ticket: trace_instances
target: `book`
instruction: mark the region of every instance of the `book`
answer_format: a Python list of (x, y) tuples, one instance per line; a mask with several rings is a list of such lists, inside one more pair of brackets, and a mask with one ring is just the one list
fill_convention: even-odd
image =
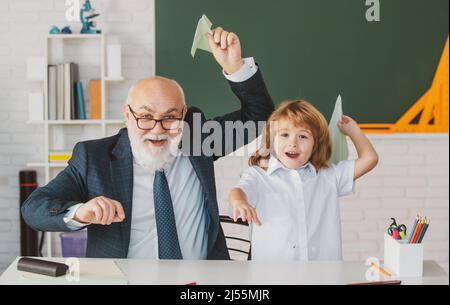
[(102, 101), (101, 92), (101, 81), (99, 80), (91, 80), (90, 83), (90, 101), (91, 119), (93, 120), (97, 120), (101, 119), (101, 111), (102, 113), (101, 104), (101, 99)]
[(57, 92), (57, 100), (56, 98), (57, 104), (57, 115), (56, 119), (59, 120), (63, 120), (64, 118), (64, 67), (62, 64), (58, 64), (60, 65), (57, 65), (57, 80), (56, 84)]
[(51, 120), (56, 120), (57, 118), (57, 67), (54, 65), (49, 65), (48, 70), (48, 119)]
[(64, 82), (63, 86), (64, 98), (64, 120), (71, 120), (71, 109), (72, 111), (71, 100), (72, 100), (71, 93), (72, 84), (71, 77), (71, 64), (69, 63), (65, 63), (64, 65), (63, 63), (64, 75)]
[(80, 119), (79, 110), (78, 112), (77, 93), (77, 84), (79, 76), (78, 71), (78, 65), (74, 63), (71, 63), (70, 66), (71, 84), (70, 88), (71, 92), (71, 118), (72, 120), (76, 120)]
[(60, 151), (62, 152), (50, 152), (49, 155), (48, 160), (49, 158), (49, 162), (58, 162), (58, 163), (62, 162), (66, 162), (70, 160), (72, 156), (72, 153), (70, 152), (66, 152)]
[(79, 115), (79, 119), (84, 120), (86, 119), (85, 106), (83, 92), (82, 82), (80, 81), (78, 81), (76, 85), (77, 91), (76, 97), (77, 99), (78, 111)]

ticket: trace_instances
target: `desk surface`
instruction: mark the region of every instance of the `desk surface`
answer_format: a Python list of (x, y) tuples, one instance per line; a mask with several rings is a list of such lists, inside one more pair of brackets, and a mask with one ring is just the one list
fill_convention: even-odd
[[(107, 280), (97, 279), (98, 282), (92, 281), (69, 282), (63, 277), (57, 279), (46, 277), (30, 282), (30, 278), (25, 278), (22, 272), (17, 271), (17, 258), (0, 277), (0, 284), (90, 284), (95, 283), (102, 284), (107, 283), (116, 284), (120, 283), (133, 285), (138, 284), (144, 285), (151, 284), (185, 284), (195, 282), (200, 285), (227, 285), (231, 284), (238, 285), (244, 285), (253, 284), (258, 285), (285, 284), (289, 285), (316, 284), (334, 284), (338, 285), (363, 282), (367, 282), (366, 275), (368, 268), (364, 262), (349, 262), (345, 261), (337, 262), (260, 262), (238, 261), (165, 261), (143, 260), (118, 260), (80, 259), (81, 273), (83, 275), (83, 264), (113, 262), (119, 267), (123, 274), (122, 282)], [(422, 285), (449, 284), (449, 276), (435, 261), (425, 261), (423, 278), (412, 278), (382, 277), (378, 280), (386, 280), (401, 279), (403, 284)], [(53, 258), (48, 260), (64, 262), (64, 258)]]

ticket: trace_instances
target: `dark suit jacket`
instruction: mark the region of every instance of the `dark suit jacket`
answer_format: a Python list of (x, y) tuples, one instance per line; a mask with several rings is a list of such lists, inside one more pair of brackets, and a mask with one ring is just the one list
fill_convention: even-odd
[[(102, 139), (77, 143), (75, 147), (69, 164), (59, 175), (45, 186), (34, 191), (23, 205), (22, 211), (23, 218), (29, 226), (38, 231), (69, 231), (63, 219), (64, 215), (71, 206), (82, 202), (86, 202), (98, 196), (104, 196), (119, 201), (123, 206), (126, 216), (123, 223), (114, 223), (109, 226), (95, 225), (88, 225), (87, 257), (110, 258), (126, 258), (129, 249), (132, 208), (133, 188), (133, 159), (127, 129), (123, 128), (117, 135)], [(210, 224), (208, 234), (208, 259), (229, 259), (224, 236), (219, 220), (215, 181), (214, 167), (213, 162), (220, 157), (230, 153), (241, 145), (253, 140), (248, 133), (237, 135), (244, 138), (242, 142), (236, 137), (233, 145), (222, 145), (220, 151), (211, 156), (190, 156), (189, 158), (202, 186), (210, 219)], [(242, 83), (230, 83), (231, 88), (241, 103), (241, 109), (213, 120), (224, 126), (226, 121), (238, 122), (257, 121), (266, 121), (274, 108), (273, 102), (268, 93), (259, 70), (253, 77)], [(185, 119), (191, 127), (194, 114), (201, 117), (202, 124), (208, 122), (201, 111), (196, 108), (189, 108)], [(202, 140), (206, 138), (209, 134), (202, 134)], [(194, 128), (190, 128), (191, 134), (195, 132)]]

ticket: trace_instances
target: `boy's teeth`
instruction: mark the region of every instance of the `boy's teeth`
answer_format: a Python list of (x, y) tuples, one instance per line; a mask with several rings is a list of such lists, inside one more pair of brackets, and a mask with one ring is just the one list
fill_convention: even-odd
[(300, 154), (297, 153), (287, 152), (286, 155), (291, 158), (294, 158), (298, 156)]

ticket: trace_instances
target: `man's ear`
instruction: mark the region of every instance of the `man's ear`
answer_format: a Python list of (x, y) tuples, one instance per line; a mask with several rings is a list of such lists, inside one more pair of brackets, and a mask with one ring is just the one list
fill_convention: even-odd
[(187, 105), (184, 106), (183, 120), (185, 120), (186, 117), (189, 109)]

